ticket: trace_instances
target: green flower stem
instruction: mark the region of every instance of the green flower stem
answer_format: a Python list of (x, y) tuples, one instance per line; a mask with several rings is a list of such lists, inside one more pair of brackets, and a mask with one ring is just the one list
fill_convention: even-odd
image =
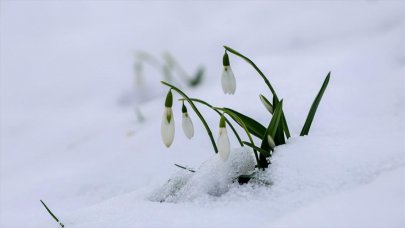
[(176, 87), (175, 86), (163, 81), (161, 81), (161, 83), (169, 87), (181, 95), (190, 105), (194, 111), (200, 119), (206, 129), (208, 135), (210, 139), (214, 149), (215, 153), (218, 153), (218, 150), (214, 139), (211, 131), (208, 125), (203, 117), (193, 102), (186, 94)]
[[(253, 61), (248, 58), (237, 51), (227, 46), (223, 46), (226, 50), (235, 55), (243, 59), (249, 63), (259, 74), (261, 76), (268, 87), (277, 101), (278, 102), (279, 100), (276, 93), (274, 89), (267, 78), (264, 74), (256, 65)], [(290, 134), (287, 123), (284, 113), (282, 115), (284, 131), (288, 139), (290, 136)]]
[[(223, 111), (225, 113), (237, 120), (242, 124), (243, 128), (247, 135), (249, 139), (251, 144), (256, 147), (250, 133), (249, 132), (246, 126), (242, 120), (236, 115), (235, 115), (227, 110), (223, 108), (213, 107), (214, 109)], [(253, 150), (257, 164), (258, 168), (260, 168), (260, 164), (258, 156), (256, 149), (253, 148)]]
[(223, 46), (225, 49), (235, 55), (240, 57), (249, 63), (259, 74), (263, 79), (266, 84), (269, 88), (273, 95), (274, 96), (278, 99), (275, 91), (267, 78), (263, 73), (255, 64), (255, 63), (245, 56), (233, 49), (227, 46)]
[[(236, 137), (238, 141), (241, 146), (245, 146), (244, 145), (241, 139), (236, 130), (231, 123), (226, 117), (224, 117), (226, 122), (230, 127)], [(199, 103), (205, 105), (213, 110), (221, 116), (223, 114), (217, 110), (213, 108), (213, 106), (206, 102), (202, 100), (194, 98), (190, 98), (191, 101)]]

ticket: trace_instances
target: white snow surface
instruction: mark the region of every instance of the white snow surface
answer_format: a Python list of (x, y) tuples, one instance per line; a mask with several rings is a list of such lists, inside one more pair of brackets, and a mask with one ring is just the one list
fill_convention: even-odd
[[(272, 1), (176, 2), (154, 1), (0, 1), (0, 227), (59, 227), (38, 201), (43, 200), (67, 227), (405, 227), (405, 1), (399, 1)], [(181, 132), (181, 105), (175, 93), (173, 111), (177, 129), (173, 145), (168, 150), (160, 140), (160, 124), (167, 88), (160, 84), (160, 73), (152, 68), (145, 69), (144, 88), (133, 91), (133, 51), (142, 50), (158, 55), (169, 50), (189, 73), (204, 64), (207, 73), (203, 84), (195, 89), (181, 88), (192, 97), (201, 98), (214, 105), (230, 107), (255, 118), (267, 127), (270, 116), (259, 100), (260, 93), (271, 99), (271, 93), (250, 65), (230, 53), (230, 60), (237, 83), (236, 95), (223, 95), (221, 84), (223, 45), (229, 45), (252, 59), (268, 77), (280, 97), (284, 99), (284, 109), (292, 136), (285, 145), (276, 147), (269, 169), (260, 177), (271, 182), (269, 186), (258, 183), (240, 185), (231, 181), (237, 174), (251, 170), (254, 163), (252, 151), (240, 147), (228, 128), (232, 149), (229, 160), (224, 163), (214, 151), (203, 126), (189, 107), (189, 113), (194, 123), (195, 135), (190, 141)], [(309, 108), (325, 77), (330, 70), (331, 78), (308, 136), (298, 136)], [(219, 115), (199, 105), (216, 138), (218, 134)], [(138, 122), (134, 112), (134, 104), (127, 105), (132, 96), (145, 118), (144, 122)], [(174, 167), (174, 163), (197, 169), (193, 173)], [(248, 140), (240, 128), (239, 134)]]

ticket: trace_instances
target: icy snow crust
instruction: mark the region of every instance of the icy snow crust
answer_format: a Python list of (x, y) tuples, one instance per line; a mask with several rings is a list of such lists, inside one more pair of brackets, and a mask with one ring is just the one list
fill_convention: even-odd
[(176, 174), (161, 188), (152, 194), (150, 198), (152, 201), (163, 202), (179, 202), (192, 200), (196, 198), (210, 196), (219, 197), (229, 191), (229, 189), (233, 183), (238, 183), (237, 178), (241, 175), (248, 175), (254, 173), (255, 161), (250, 150), (242, 148), (238, 150), (233, 150), (229, 158), (226, 162), (223, 162), (219, 156), (215, 156), (204, 162), (198, 170), (194, 173), (190, 174), (190, 171), (183, 171)]
[[(0, 227), (58, 227), (38, 201), (43, 199), (67, 227), (398, 227), (405, 227), (405, 94), (405, 2), (360, 1), (352, 2), (333, 1), (293, 2), (174, 2), (87, 1), (83, 2), (17, 1), (0, 1)], [(171, 51), (188, 72), (193, 72), (199, 64), (205, 64), (207, 73), (203, 86), (193, 90), (180, 86), (190, 96), (204, 99), (214, 106), (227, 106), (253, 117), (267, 127), (270, 117), (257, 95), (261, 93), (271, 100), (271, 94), (253, 69), (242, 60), (230, 54), (230, 60), (237, 83), (235, 96), (224, 95), (221, 86), (223, 44), (229, 45), (252, 59), (269, 78), (279, 97), (284, 99), (284, 109), (293, 137), (284, 145), (276, 147), (270, 166), (259, 178), (272, 182), (269, 186), (258, 182), (239, 186), (234, 180), (236, 176), (250, 172), (255, 164), (251, 149), (241, 148), (228, 128), (232, 148), (229, 160), (223, 163), (213, 150), (204, 128), (190, 108), (189, 113), (194, 123), (195, 134), (192, 140), (183, 135), (181, 129), (181, 103), (174, 103), (173, 111), (177, 130), (173, 144), (168, 150), (160, 140), (160, 125), (166, 88), (159, 83), (159, 72), (145, 65), (144, 87), (133, 90), (133, 49), (142, 49), (158, 55), (165, 50)], [(308, 136), (298, 136), (310, 106), (328, 71), (332, 71), (331, 79)], [(219, 115), (198, 104), (216, 138), (218, 133)], [(134, 106), (143, 113), (146, 121), (139, 123), (134, 113)], [(196, 169), (193, 173), (174, 167), (175, 163)], [(243, 130), (238, 133), (246, 140)]]

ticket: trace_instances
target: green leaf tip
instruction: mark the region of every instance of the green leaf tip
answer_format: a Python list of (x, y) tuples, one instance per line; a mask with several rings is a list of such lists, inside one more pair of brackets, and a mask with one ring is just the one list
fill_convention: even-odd
[(318, 93), (313, 102), (310, 109), (300, 135), (301, 136), (308, 135), (311, 125), (315, 116), (315, 114), (319, 105), (323, 95), (326, 89), (330, 79), (331, 72), (329, 72), (326, 77), (319, 92)]
[(272, 114), (273, 114), (274, 110), (273, 106), (268, 99), (261, 94), (259, 96), (262, 103), (268, 111)]
[(173, 103), (173, 96), (171, 90), (171, 88), (167, 94), (165, 102), (165, 107), (172, 107)]

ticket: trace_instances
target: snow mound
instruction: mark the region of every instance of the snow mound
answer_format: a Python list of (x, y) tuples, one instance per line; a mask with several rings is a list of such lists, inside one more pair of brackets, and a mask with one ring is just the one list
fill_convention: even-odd
[(252, 151), (246, 148), (237, 148), (232, 151), (228, 160), (223, 162), (218, 155), (213, 156), (201, 165), (199, 169), (194, 173), (186, 170), (182, 170), (176, 173), (169, 179), (165, 185), (155, 191), (150, 196), (148, 200), (160, 202), (178, 202), (191, 201), (197, 198), (206, 197), (218, 197), (228, 192), (232, 185), (238, 185), (237, 178), (241, 175), (251, 174), (254, 170), (255, 166), (255, 162)]

